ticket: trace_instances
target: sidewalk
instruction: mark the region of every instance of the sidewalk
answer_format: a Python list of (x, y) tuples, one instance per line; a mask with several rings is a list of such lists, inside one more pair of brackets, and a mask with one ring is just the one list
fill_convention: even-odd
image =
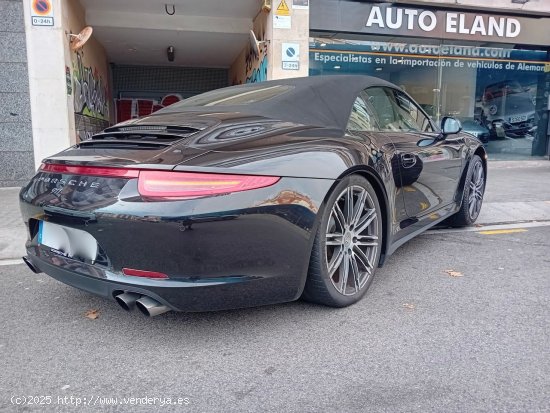
[(489, 161), (488, 179), (481, 213), (476, 223), (484, 225), (491, 224), (530, 221), (550, 221), (550, 161), (542, 160), (538, 161)]
[[(489, 163), (488, 180), (484, 203), (477, 224), (486, 225), (506, 223), (536, 221), (550, 221), (550, 161), (494, 161)], [(0, 188), (0, 261), (17, 259), (26, 254), (24, 246), (27, 237), (26, 228), (21, 219), (18, 202), (19, 188)]]
[(25, 250), (24, 245), (27, 238), (26, 229), (21, 217), (18, 202), (18, 195), (20, 188), (0, 188), (0, 260), (13, 259), (19, 258), (25, 255)]
[(0, 260), (20, 258), (25, 254), (25, 242), (27, 239), (27, 232), (19, 211), (18, 197), (20, 188), (0, 188)]

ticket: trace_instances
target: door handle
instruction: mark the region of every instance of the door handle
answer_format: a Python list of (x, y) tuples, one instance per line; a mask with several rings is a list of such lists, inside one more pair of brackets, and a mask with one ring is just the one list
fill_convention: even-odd
[(405, 168), (409, 168), (413, 167), (416, 163), (416, 156), (412, 154), (406, 153), (407, 154), (402, 154), (401, 157), (402, 166)]

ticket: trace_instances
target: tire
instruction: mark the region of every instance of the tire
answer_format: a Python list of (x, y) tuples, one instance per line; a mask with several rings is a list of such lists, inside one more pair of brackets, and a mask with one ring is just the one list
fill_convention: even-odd
[(460, 210), (448, 219), (447, 224), (454, 227), (463, 227), (473, 224), (477, 219), (481, 209), (485, 187), (485, 170), (481, 159), (478, 155), (474, 155), (469, 165), (467, 175), (465, 181), (461, 206)]
[(341, 180), (328, 197), (314, 241), (305, 288), (302, 298), (311, 302), (334, 307), (346, 307), (360, 300), (365, 294), (371, 283), (380, 258), (383, 232), (381, 208), (376, 193), (369, 181), (359, 175), (351, 175)]

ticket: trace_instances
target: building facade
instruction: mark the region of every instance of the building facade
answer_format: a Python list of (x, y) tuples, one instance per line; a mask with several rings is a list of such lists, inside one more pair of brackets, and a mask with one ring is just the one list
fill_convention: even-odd
[(21, 186), (34, 172), (32, 132), (26, 46), (23, 6), (22, 2), (18, 0), (1, 0), (0, 5), (0, 186)]
[[(548, 157), (548, 116), (550, 108), (550, 0), (416, 0), (391, 2), (336, 0), (234, 0), (225, 3), (214, 0), (161, 2), (152, 0), (0, 0), (0, 67), (0, 186), (19, 186), (32, 175), (42, 159), (91, 136), (111, 124), (151, 113), (167, 105), (205, 91), (234, 84), (308, 75), (348, 73), (368, 74), (381, 77), (399, 85), (419, 102), (427, 113), (437, 121), (448, 115), (460, 118), (465, 129), (485, 140), (492, 157), (498, 159), (528, 159)], [(76, 37), (87, 26), (94, 28), (91, 37), (80, 47), (75, 47)]]
[(458, 0), (452, 7), (428, 1), (423, 5), (329, 0), (318, 0), (312, 4), (310, 15), (310, 74), (360, 73), (379, 77), (399, 85), (415, 99), (431, 117), (438, 122), (446, 115), (460, 119), (465, 130), (478, 136), (485, 142), (491, 159), (528, 159), (547, 156), (548, 152), (548, 116), (550, 108), (550, 17), (528, 13), (520, 14), (510, 8), (506, 12), (457, 7)]

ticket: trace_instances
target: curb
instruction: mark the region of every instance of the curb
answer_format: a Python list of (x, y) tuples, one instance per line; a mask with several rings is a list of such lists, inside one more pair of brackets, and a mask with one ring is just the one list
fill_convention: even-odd
[(497, 160), (491, 160), (490, 154), (488, 164), (490, 169), (512, 169), (533, 168), (550, 167), (550, 160), (525, 160), (519, 161)]

